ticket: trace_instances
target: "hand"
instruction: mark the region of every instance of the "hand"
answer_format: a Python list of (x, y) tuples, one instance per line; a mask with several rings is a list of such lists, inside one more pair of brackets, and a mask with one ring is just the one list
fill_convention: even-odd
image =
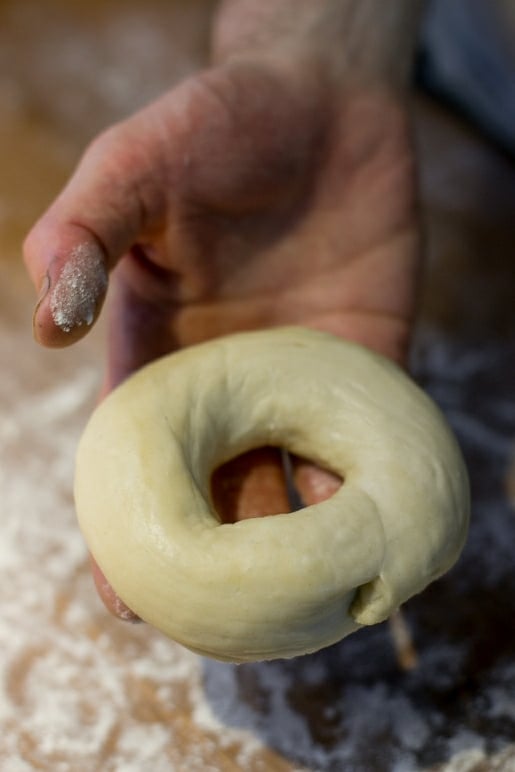
[[(181, 84), (158, 101), (105, 133), (89, 147), (69, 184), (29, 234), (25, 246), (26, 263), (36, 286), (48, 290), (35, 309), (34, 335), (43, 345), (62, 346), (80, 339), (100, 310), (110, 272), (109, 344), (104, 394), (146, 362), (175, 349), (233, 331), (286, 324), (303, 324), (358, 341), (402, 363), (405, 359), (414, 311), (418, 266), (418, 243), (412, 143), (406, 110), (399, 92), (369, 79), (364, 83), (340, 81), (310, 57), (294, 61), (275, 55), (235, 58)], [(214, 498), (226, 521), (289, 510), (278, 452), (268, 448), (236, 461), (214, 475)], [(295, 465), (295, 482), (306, 504), (325, 499), (340, 483), (330, 475), (298, 459)], [(96, 568), (97, 586), (109, 609), (122, 616), (131, 616)]]

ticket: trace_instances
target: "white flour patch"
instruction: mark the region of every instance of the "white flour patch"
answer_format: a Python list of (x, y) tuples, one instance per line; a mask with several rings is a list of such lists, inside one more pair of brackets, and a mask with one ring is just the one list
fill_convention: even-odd
[(50, 294), (50, 306), (53, 320), (57, 327), (66, 332), (83, 325), (89, 326), (93, 323), (98, 305), (103, 300), (107, 287), (108, 280), (104, 257), (98, 247), (89, 243), (78, 246), (73, 250)]

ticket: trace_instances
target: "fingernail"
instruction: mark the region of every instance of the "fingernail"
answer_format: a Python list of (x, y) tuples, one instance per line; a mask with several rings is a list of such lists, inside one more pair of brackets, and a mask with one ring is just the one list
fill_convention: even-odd
[(37, 325), (36, 318), (40, 307), (44, 300), (48, 294), (50, 287), (50, 277), (47, 271), (44, 277), (41, 284), (36, 302), (34, 309), (32, 322), (33, 324), (33, 329), (36, 330)]
[(50, 308), (54, 324), (64, 332), (69, 333), (75, 328), (83, 325), (90, 326), (93, 322), (107, 290), (108, 279), (103, 251), (95, 244), (85, 243), (77, 246), (71, 253), (50, 295)]
[(47, 271), (41, 284), (36, 303), (36, 309), (37, 309), (46, 296), (50, 287), (50, 277)]
[(117, 597), (115, 597), (114, 602), (114, 606), (113, 610), (116, 617), (125, 622), (133, 624), (138, 624), (142, 622), (141, 618), (134, 613), (131, 609), (126, 606), (126, 604)]

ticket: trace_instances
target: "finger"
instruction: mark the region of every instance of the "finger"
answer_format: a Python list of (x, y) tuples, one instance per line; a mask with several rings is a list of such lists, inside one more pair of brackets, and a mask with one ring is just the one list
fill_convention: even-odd
[[(173, 298), (173, 294), (176, 280), (172, 273), (150, 265), (150, 260), (143, 255), (137, 257), (132, 254), (121, 261), (112, 275), (108, 316), (107, 357), (105, 379), (102, 391), (103, 396), (124, 380), (131, 374), (146, 364), (177, 349), (184, 341), (178, 339), (174, 326), (174, 317), (177, 305)], [(158, 269), (160, 276), (154, 275)]]
[(224, 523), (231, 523), (245, 519), (288, 512), (290, 508), (280, 450), (273, 448), (261, 448), (242, 455), (216, 470), (212, 478), (212, 493), (214, 506)]
[(95, 560), (91, 556), (90, 560), (93, 579), (99, 596), (110, 613), (125, 621), (136, 622), (141, 620), (119, 597), (115, 592)]
[[(115, 280), (110, 305), (110, 323), (108, 329), (108, 353), (106, 370), (99, 398), (101, 400), (133, 371), (150, 361), (172, 350), (175, 346), (171, 338), (167, 321), (168, 317), (160, 304), (152, 301), (151, 297), (142, 297), (132, 289), (128, 282)], [(94, 581), (99, 595), (109, 612), (124, 621), (142, 621), (123, 601), (116, 593), (91, 555), (91, 565)], [(126, 269), (131, 270), (132, 265)]]
[(312, 463), (296, 456), (292, 456), (291, 460), (293, 472), (293, 480), (295, 487), (301, 498), (304, 505), (308, 506), (319, 503), (331, 497), (341, 486), (344, 482), (340, 477), (326, 470), (321, 469)]
[(37, 340), (46, 346), (65, 346), (86, 334), (98, 315), (107, 290), (108, 272), (153, 219), (159, 217), (160, 207), (152, 172), (159, 162), (157, 157), (160, 144), (147, 135), (144, 143), (155, 150), (147, 153), (139, 151), (134, 135), (141, 118), (134, 118), (109, 130), (91, 144), (69, 182), (57, 199), (31, 230), (24, 243), (24, 257), (29, 272), (39, 294), (34, 316), (34, 333)]

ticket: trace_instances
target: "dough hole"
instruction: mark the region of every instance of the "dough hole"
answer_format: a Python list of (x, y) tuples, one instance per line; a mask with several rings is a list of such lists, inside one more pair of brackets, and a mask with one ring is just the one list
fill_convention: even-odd
[(211, 477), (211, 492), (213, 504), (221, 522), (226, 523), (234, 523), (241, 520), (277, 514), (290, 510), (281, 464), (281, 449), (273, 447), (262, 447), (238, 456), (216, 469)]
[(320, 475), (320, 469), (309, 459), (298, 457), (291, 458), (283, 449), (269, 446), (256, 449), (240, 455), (216, 469), (211, 477), (211, 492), (214, 508), (221, 522), (230, 524), (241, 520), (267, 516), (299, 510), (307, 506), (293, 482), (294, 471), (301, 479), (305, 489), (310, 488), (313, 493), (313, 500), (306, 503), (321, 502), (329, 498), (337, 492), (343, 483), (342, 478), (327, 470), (327, 475)]

